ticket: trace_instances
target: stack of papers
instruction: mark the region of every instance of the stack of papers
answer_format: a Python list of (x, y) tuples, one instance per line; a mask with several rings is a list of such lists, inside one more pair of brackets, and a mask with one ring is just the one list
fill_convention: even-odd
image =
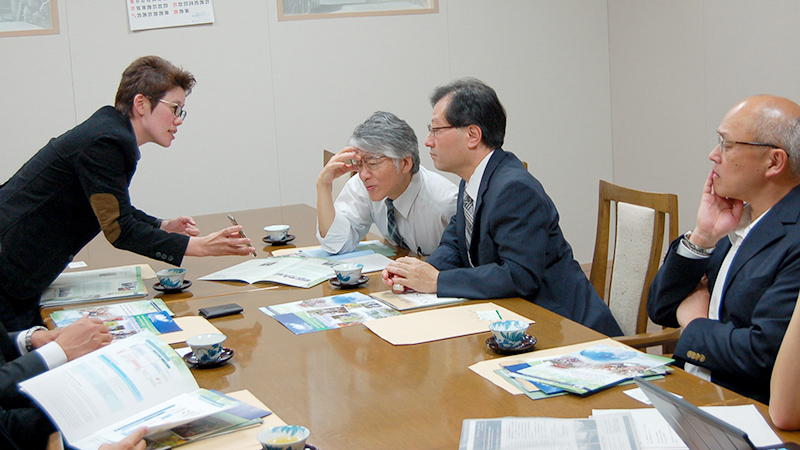
[(273, 256), (296, 255), (310, 257), (327, 259), (341, 263), (358, 263), (364, 266), (362, 272), (367, 273), (382, 271), (391, 261), (391, 259), (396, 253), (393, 249), (376, 240), (360, 242), (355, 251), (346, 253), (332, 254), (322, 250), (319, 246), (289, 249), (281, 249), (272, 252)]
[(388, 291), (369, 294), (373, 297), (385, 303), (398, 311), (402, 311), (421, 308), (437, 306), (467, 301), (468, 299), (464, 298), (442, 297), (438, 297), (434, 294), (411, 292), (399, 294)]
[(354, 292), (346, 294), (312, 299), (259, 308), (263, 312), (282, 324), (296, 335), (356, 325), (376, 319), (399, 315), (400, 313), (370, 297), (358, 292)]
[(144, 284), (140, 266), (123, 267), (102, 269), (63, 273), (45, 290), (40, 299), (40, 304), (42, 308), (95, 301), (142, 297), (148, 294)]
[(532, 390), (528, 384), (532, 384), (545, 394), (550, 395), (566, 392), (582, 395), (587, 395), (617, 384), (630, 380), (634, 377), (648, 377), (664, 375), (667, 371), (667, 365), (675, 361), (669, 358), (644, 353), (629, 347), (620, 347), (597, 344), (574, 352), (560, 355), (533, 359), (503, 365), (503, 375), (516, 381), (525, 390)]

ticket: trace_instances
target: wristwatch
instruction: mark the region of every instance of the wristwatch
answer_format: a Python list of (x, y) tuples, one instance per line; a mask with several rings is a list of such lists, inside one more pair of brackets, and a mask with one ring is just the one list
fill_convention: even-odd
[(698, 246), (690, 241), (691, 231), (687, 231), (684, 235), (682, 240), (682, 244), (689, 250), (698, 255), (706, 257), (711, 255), (716, 247), (711, 247), (707, 248)]
[(47, 331), (48, 329), (43, 326), (34, 326), (26, 331), (24, 339), (25, 347), (28, 352), (33, 351), (32, 342), (31, 343), (32, 336), (35, 332), (39, 330), (43, 330)]

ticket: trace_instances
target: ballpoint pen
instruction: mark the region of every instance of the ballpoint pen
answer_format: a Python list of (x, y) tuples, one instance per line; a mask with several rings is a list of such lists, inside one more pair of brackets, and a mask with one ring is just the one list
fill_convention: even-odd
[[(227, 216), (231, 222), (234, 226), (238, 226), (239, 225), (236, 220), (231, 214), (227, 214)], [(239, 233), (242, 238), (246, 238), (246, 235), (244, 234), (243, 229), (239, 231)], [(257, 257), (257, 255), (255, 251), (253, 251), (252, 254), (253, 257)]]

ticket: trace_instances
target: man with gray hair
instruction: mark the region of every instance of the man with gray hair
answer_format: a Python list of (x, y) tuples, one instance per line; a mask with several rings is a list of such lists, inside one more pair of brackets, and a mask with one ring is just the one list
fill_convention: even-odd
[(671, 244), (664, 262), (649, 290), (648, 312), (651, 319), (660, 325), (684, 327), (673, 356), (685, 364), (685, 370), (764, 403), (769, 401), (770, 376), (775, 359), (795, 306), (800, 286), (800, 123), (800, 106), (784, 98), (761, 95), (747, 98), (727, 113), (718, 129), (718, 144), (708, 156), (714, 165), (705, 183), (695, 228)]
[[(428, 255), (438, 247), (442, 234), (456, 208), (457, 187), (445, 178), (420, 166), (417, 138), (412, 128), (392, 113), (377, 111), (355, 129), (345, 148), (331, 158), (317, 178), (317, 236), (323, 250), (335, 254), (353, 251), (374, 223), (386, 239), (397, 245), (422, 255)], [(332, 192), (332, 180), (357, 170), (359, 176), (350, 178), (334, 203)]]

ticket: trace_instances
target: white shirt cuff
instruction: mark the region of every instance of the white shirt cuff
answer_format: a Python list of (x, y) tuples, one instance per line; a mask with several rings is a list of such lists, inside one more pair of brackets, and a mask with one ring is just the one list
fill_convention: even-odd
[(53, 369), (67, 362), (67, 356), (59, 344), (53, 341), (35, 350), (44, 361), (48, 368), (49, 369)]

